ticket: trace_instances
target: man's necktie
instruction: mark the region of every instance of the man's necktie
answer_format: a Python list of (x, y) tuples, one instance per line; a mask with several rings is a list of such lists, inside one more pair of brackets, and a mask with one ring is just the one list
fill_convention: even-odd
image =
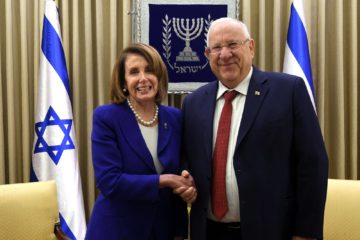
[(228, 151), (229, 136), (230, 132), (232, 109), (232, 101), (236, 96), (239, 93), (235, 91), (231, 91), (224, 94), (225, 103), (222, 110), (218, 126), (217, 135), (215, 145), (213, 160), (212, 197), (212, 209), (214, 216), (218, 219), (222, 219), (225, 215), (228, 210), (228, 206), (226, 192), (226, 166)]

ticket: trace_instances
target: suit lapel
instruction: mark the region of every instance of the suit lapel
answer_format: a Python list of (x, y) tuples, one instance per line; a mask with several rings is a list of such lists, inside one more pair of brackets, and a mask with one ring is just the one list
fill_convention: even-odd
[(204, 93), (203, 100), (204, 105), (203, 106), (200, 110), (202, 113), (202, 117), (201, 121), (202, 123), (204, 136), (203, 137), (203, 144), (205, 152), (205, 156), (208, 160), (212, 161), (212, 157), (213, 135), (213, 121), (216, 102), (216, 97), (218, 86), (218, 81), (211, 83)]
[(268, 87), (266, 84), (267, 78), (261, 74), (258, 70), (254, 68), (254, 71), (250, 81), (248, 90), (245, 103), (243, 114), (242, 116), (240, 128), (236, 145), (236, 149), (238, 147), (250, 128), (255, 118), (268, 91)]
[(169, 166), (169, 162), (167, 162), (173, 160), (170, 158), (160, 158), (161, 154), (164, 150), (171, 140), (171, 137), (173, 132), (170, 122), (169, 124), (169, 119), (168, 114), (163, 106), (159, 105), (159, 118), (158, 129), (159, 133), (158, 140), (158, 156), (160, 161), (164, 168), (164, 170)]
[(124, 111), (120, 116), (120, 124), (123, 134), (124, 132), (124, 137), (127, 141), (129, 145), (132, 149), (138, 156), (141, 159), (153, 170), (156, 171), (155, 168), (151, 154), (146, 145), (144, 138), (143, 138), (139, 127), (136, 119), (134, 115), (127, 104), (126, 103), (122, 106), (124, 106)]

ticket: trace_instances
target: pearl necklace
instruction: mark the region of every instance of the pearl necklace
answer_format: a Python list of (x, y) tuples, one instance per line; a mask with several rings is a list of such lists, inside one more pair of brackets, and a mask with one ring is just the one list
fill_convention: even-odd
[(139, 114), (135, 111), (135, 109), (131, 103), (131, 102), (128, 97), (127, 100), (127, 101), (130, 108), (134, 114), (136, 118), (142, 125), (146, 126), (150, 126), (152, 125), (157, 121), (159, 108), (158, 107), (155, 103), (155, 112), (154, 116), (150, 121), (146, 121), (141, 118)]

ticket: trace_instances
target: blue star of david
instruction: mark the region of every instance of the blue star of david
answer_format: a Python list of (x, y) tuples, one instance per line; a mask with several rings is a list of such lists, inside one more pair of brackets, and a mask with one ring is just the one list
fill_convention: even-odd
[[(34, 152), (35, 153), (47, 152), (55, 164), (57, 165), (61, 157), (63, 152), (70, 149), (76, 149), (70, 136), (70, 132), (72, 124), (72, 119), (60, 119), (59, 117), (52, 107), (50, 106), (44, 120), (40, 122), (35, 123), (35, 131), (38, 138), (35, 145)], [(61, 141), (60, 145), (49, 145), (44, 138), (45, 129), (49, 126), (54, 126), (54, 124), (58, 126), (64, 134), (64, 138)]]

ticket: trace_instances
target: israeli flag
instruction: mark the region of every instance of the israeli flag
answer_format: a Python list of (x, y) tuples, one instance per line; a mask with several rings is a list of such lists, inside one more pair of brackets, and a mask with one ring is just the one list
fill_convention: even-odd
[(55, 180), (57, 185), (58, 200), (60, 215), (60, 224), (63, 231), (72, 239), (84, 239), (86, 230), (81, 182), (79, 171), (78, 157), (70, 96), (71, 96), (70, 88), (64, 53), (62, 44), (58, 12), (55, 2), (51, 0), (45, 0), (45, 14), (43, 23), (43, 27), (38, 86), (37, 99), (35, 110), (35, 129), (33, 151), (33, 156), (31, 170), (31, 181), (40, 181)]
[(307, 37), (306, 26), (303, 7), (303, 0), (294, 0), (291, 5), (291, 9), (287, 40), (284, 59), (283, 72), (295, 75), (300, 77), (304, 80), (315, 111), (316, 109), (314, 98), (315, 94), (313, 85), (309, 49)]

